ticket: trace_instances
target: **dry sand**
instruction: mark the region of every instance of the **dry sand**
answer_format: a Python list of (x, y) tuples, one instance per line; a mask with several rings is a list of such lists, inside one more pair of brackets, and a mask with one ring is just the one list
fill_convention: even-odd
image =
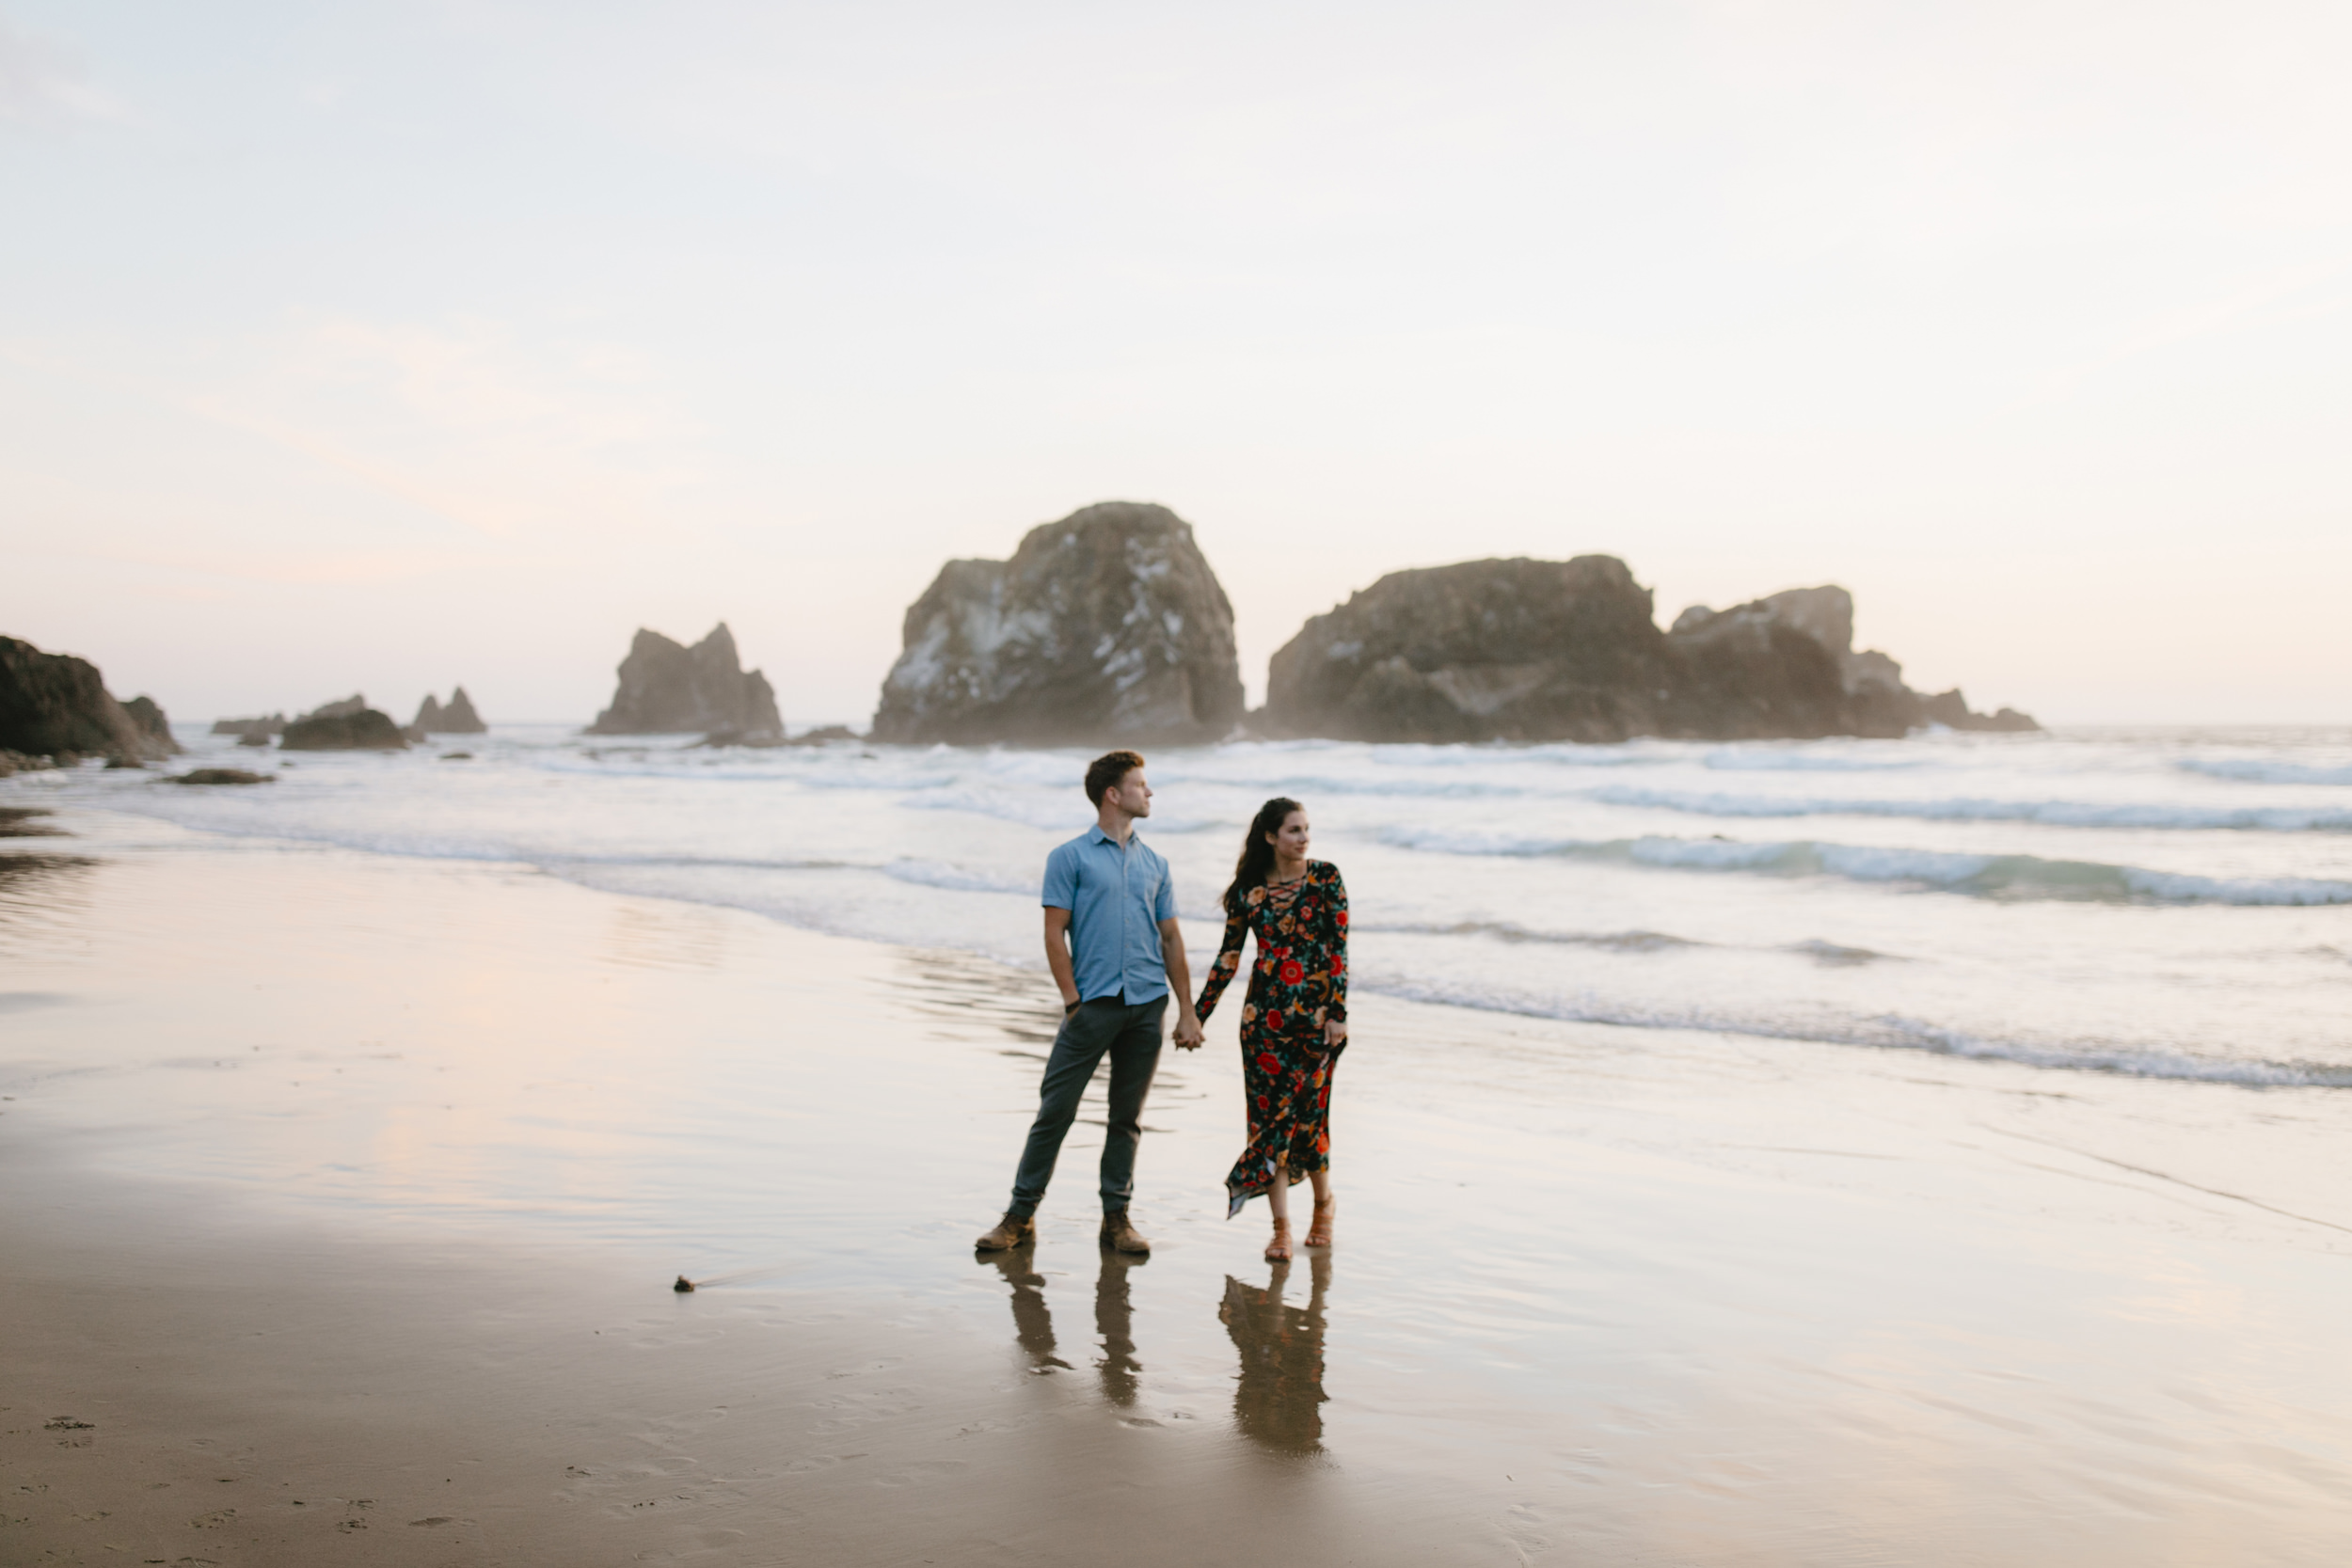
[[(967, 1244), (1001, 1204), (1054, 1010), (1034, 983), (957, 958), (833, 941), (734, 913), (596, 894), (516, 871), (220, 842), (99, 814), (63, 814), (0, 889), (0, 1563), (2336, 1563), (2352, 1545), (2352, 1386), (2337, 1327), (2352, 1257), (2338, 1098), (2318, 1090), (2266, 1096), (2262, 1144), (2227, 1136), (2208, 1089), (1807, 1046), (1531, 1023), (1362, 998), (1338, 1098), (1342, 1243), (1283, 1271), (1257, 1261), (1261, 1215), (1225, 1225), (1218, 1180), (1238, 1145), (1237, 1073), (1222, 1029), (1198, 1059), (1169, 1055), (1149, 1114), (1137, 1212), (1159, 1249), (1134, 1265), (1093, 1245), (1089, 1130), (1073, 1138), (1035, 1250), (988, 1261)], [(677, 1271), (733, 1281), (674, 1294)]]

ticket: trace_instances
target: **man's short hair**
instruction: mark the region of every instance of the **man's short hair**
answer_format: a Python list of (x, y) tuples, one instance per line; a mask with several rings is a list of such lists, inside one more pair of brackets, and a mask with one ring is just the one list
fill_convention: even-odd
[(1084, 787), (1089, 801), (1099, 808), (1105, 795), (1120, 784), (1128, 773), (1145, 766), (1145, 759), (1135, 751), (1118, 750), (1104, 754), (1089, 764), (1085, 776)]

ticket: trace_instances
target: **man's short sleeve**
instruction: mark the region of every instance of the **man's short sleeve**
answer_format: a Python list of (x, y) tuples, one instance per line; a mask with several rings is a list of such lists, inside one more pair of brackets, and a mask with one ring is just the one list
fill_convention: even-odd
[(1041, 894), (1041, 903), (1044, 907), (1073, 910), (1075, 902), (1076, 857), (1071, 845), (1062, 845), (1051, 852), (1046, 863)]
[(1156, 925), (1176, 918), (1177, 911), (1173, 890), (1172, 870), (1163, 859), (1154, 905), (1153, 920)]

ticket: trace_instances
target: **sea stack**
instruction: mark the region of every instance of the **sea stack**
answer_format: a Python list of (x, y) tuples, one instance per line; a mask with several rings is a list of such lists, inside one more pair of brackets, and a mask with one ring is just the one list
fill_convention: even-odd
[(1902, 735), (1956, 708), (1965, 728), (2035, 728), (2024, 715), (1970, 715), (1956, 693), (1927, 700), (1903, 684), (1899, 664), (1881, 652), (1851, 650), (1851, 595), (1836, 585), (1788, 591), (1720, 612), (1693, 606), (1666, 633), (1654, 621), (1652, 597), (1619, 559), (1593, 554), (1566, 561), (1489, 560), (1391, 574), (1308, 625), (1272, 658), (1267, 704), (1256, 725), (1272, 735), (1389, 741), (1617, 741), (1639, 736), (1721, 739)]
[(1224, 738), (1243, 715), (1243, 700), (1231, 605), (1186, 523), (1164, 506), (1104, 501), (1028, 531), (1009, 560), (950, 560), (905, 615), (901, 654), (884, 682), (871, 734), (876, 740), (922, 743), (1059, 745), (1202, 743)]
[(65, 763), (85, 756), (103, 756), (126, 765), (159, 759), (180, 752), (160, 708), (149, 698), (135, 698), (135, 714), (108, 693), (98, 667), (75, 657), (44, 653), (27, 641), (0, 636), (0, 750), (25, 759), (47, 758)]
[(409, 741), (390, 716), (368, 706), (362, 694), (326, 704), (288, 723), (278, 740), (282, 751), (369, 750), (387, 751), (405, 750)]
[(771, 688), (760, 671), (743, 672), (731, 630), (723, 622), (691, 649), (651, 629), (638, 629), (628, 656), (617, 668), (618, 683), (612, 703), (587, 731), (604, 736), (705, 732), (716, 743), (775, 745), (784, 742), (784, 726)]
[(450, 703), (444, 706), (432, 692), (425, 696), (408, 730), (418, 737), (438, 734), (485, 734), (488, 726), (479, 718), (463, 686), (454, 689)]

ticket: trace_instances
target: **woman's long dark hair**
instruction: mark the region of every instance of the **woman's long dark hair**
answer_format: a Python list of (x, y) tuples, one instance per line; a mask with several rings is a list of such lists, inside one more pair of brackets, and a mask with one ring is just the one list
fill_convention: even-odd
[(1269, 836), (1279, 832), (1291, 814), (1303, 809), (1299, 801), (1279, 796), (1266, 801), (1259, 810), (1248, 830), (1233, 879), (1221, 899), (1228, 914), (1239, 912), (1250, 890), (1264, 885), (1277, 858)]

